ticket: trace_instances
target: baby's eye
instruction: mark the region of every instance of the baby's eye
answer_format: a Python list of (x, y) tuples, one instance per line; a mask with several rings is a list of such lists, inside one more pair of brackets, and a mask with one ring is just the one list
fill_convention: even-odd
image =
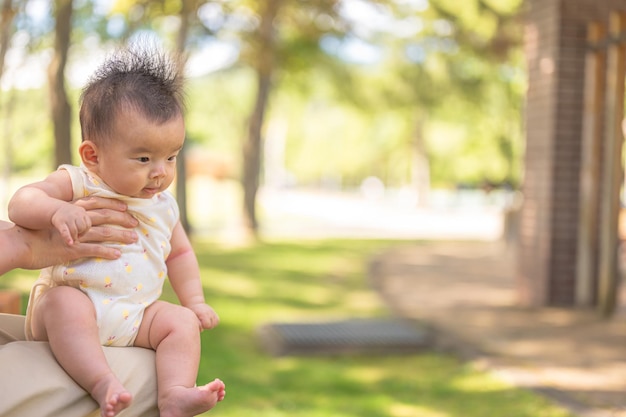
[(137, 158), (139, 162), (146, 163), (150, 161), (149, 157), (141, 157)]
[(171, 155), (168, 159), (168, 161), (172, 162), (176, 161), (176, 157), (178, 156), (174, 155), (172, 157)]

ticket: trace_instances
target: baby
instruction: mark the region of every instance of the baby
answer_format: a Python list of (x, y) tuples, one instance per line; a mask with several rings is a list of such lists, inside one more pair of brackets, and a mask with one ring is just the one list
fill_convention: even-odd
[[(160, 417), (194, 416), (212, 408), (225, 397), (225, 384), (218, 379), (199, 387), (195, 385), (200, 358), (200, 331), (215, 327), (219, 321), (218, 314), (205, 302), (198, 263), (188, 238), (178, 219), (178, 208), (172, 195), (166, 190), (173, 181), (177, 156), (183, 145), (185, 134), (182, 78), (176, 63), (166, 55), (157, 51), (134, 47), (115, 53), (98, 69), (83, 91), (81, 98), (80, 119), (82, 138), (79, 152), (82, 163), (80, 167), (64, 165), (42, 181), (25, 186), (18, 190), (9, 203), (9, 217), (15, 223), (30, 229), (43, 229), (52, 224), (70, 246), (92, 225), (84, 209), (69, 202), (87, 196), (98, 196), (125, 201), (129, 211), (139, 222), (137, 243), (117, 246), (123, 255), (117, 260), (85, 259), (43, 270), (31, 293), (27, 314), (26, 332), (30, 339), (49, 342), (52, 352), (65, 371), (98, 401), (102, 417), (113, 417), (130, 405), (132, 398), (109, 368), (101, 346), (137, 346), (155, 350)], [(158, 301), (166, 275), (182, 305)]]

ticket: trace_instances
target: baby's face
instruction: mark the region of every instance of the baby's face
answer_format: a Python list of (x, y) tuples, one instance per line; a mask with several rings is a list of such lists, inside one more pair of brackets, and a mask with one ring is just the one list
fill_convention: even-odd
[(133, 197), (144, 198), (151, 198), (157, 193), (166, 190), (174, 179), (176, 163), (176, 158), (183, 145), (185, 134), (184, 120), (181, 115), (162, 124), (157, 124), (146, 119), (141, 113), (134, 110), (125, 110), (120, 112), (115, 120), (112, 136), (99, 146), (96, 173), (111, 188), (117, 193)]

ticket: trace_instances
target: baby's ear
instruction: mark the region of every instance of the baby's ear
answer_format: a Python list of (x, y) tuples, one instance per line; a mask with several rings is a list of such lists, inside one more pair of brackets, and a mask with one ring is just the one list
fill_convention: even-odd
[(83, 163), (86, 167), (93, 167), (97, 166), (98, 162), (98, 149), (95, 143), (91, 141), (87, 140), (83, 141), (79, 147), (79, 152), (81, 159)]

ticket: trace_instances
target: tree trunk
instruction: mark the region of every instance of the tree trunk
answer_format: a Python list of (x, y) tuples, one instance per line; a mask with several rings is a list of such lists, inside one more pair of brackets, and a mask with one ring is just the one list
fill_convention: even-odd
[(0, 14), (0, 81), (3, 74), (5, 57), (8, 49), (9, 41), (11, 37), (11, 27), (13, 19), (16, 13), (17, 12), (13, 9), (12, 0), (4, 0)]
[(248, 233), (255, 238), (258, 233), (258, 221), (256, 211), (256, 199), (260, 181), (262, 146), (262, 131), (265, 113), (269, 97), (274, 66), (275, 44), (275, 34), (273, 25), (280, 6), (280, 0), (268, 0), (261, 3), (264, 7), (261, 13), (261, 20), (258, 35), (258, 48), (257, 59), (255, 63), (257, 80), (257, 93), (253, 111), (249, 119), (248, 135), (243, 145), (243, 179), (244, 201), (244, 223)]
[(413, 154), (411, 180), (413, 188), (417, 195), (416, 203), (418, 207), (426, 207), (428, 204), (430, 188), (430, 168), (424, 141), (424, 116), (421, 112), (417, 112), (415, 119), (415, 126), (413, 142)]
[(55, 167), (62, 164), (71, 163), (72, 158), (71, 145), (71, 107), (69, 103), (65, 87), (65, 70), (70, 42), (72, 10), (73, 6), (73, 0), (55, 0), (56, 16), (54, 54), (50, 63), (48, 72), (51, 112), (54, 128), (55, 150)]
[[(1, 192), (2, 191), (8, 190), (8, 183), (13, 167), (12, 168), (13, 153), (10, 122), (13, 109), (12, 98), (6, 102), (6, 110), (3, 115), (5, 118), (5, 122), (1, 134), (3, 144), (2, 148), (3, 154), (2, 166), (4, 167), (0, 173), (0, 203), (3, 207), (7, 205), (8, 192)], [(14, 16), (16, 12), (13, 8), (12, 0), (4, 0), (0, 13), (0, 82), (2, 79), (5, 58), (9, 43), (12, 33), (11, 29)], [(3, 107), (0, 100), (0, 108)]]
[[(186, 232), (190, 234), (192, 229), (188, 218), (187, 191), (186, 153), (187, 147), (187, 138), (185, 143), (178, 155), (176, 169), (176, 197), (179, 207), (181, 224)], [(186, 45), (190, 23), (191, 14), (197, 9), (196, 0), (183, 0), (179, 16), (180, 18), (180, 25), (177, 36), (176, 45), (176, 51), (178, 55), (180, 70), (183, 73), (186, 61)]]

